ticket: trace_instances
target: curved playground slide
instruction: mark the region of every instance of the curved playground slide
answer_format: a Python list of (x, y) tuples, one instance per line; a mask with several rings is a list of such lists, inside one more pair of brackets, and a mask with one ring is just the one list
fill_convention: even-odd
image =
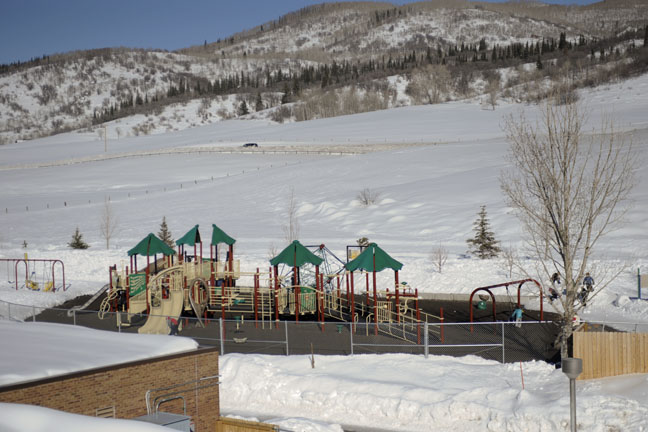
[(138, 331), (138, 333), (147, 334), (169, 334), (170, 330), (167, 323), (167, 317), (179, 319), (180, 315), (182, 312), (184, 300), (184, 294), (182, 290), (170, 291), (168, 299), (162, 299), (160, 307), (152, 307), (150, 314), (146, 322)]

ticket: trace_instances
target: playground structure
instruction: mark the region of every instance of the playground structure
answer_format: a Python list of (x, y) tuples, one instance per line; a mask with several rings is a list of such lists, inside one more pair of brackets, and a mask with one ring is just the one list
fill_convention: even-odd
[[(471, 324), (473, 322), (474, 308), (472, 307), (474, 295), (480, 291), (484, 291), (488, 293), (492, 302), (492, 311), (493, 321), (496, 321), (497, 308), (496, 305), (496, 298), (492, 291), (492, 289), (505, 287), (510, 300), (509, 286), (517, 285), (517, 301), (516, 308), (521, 310), (521, 291), (524, 284), (531, 281), (538, 289), (540, 302), (540, 321), (544, 321), (543, 300), (543, 292), (542, 287), (539, 282), (533, 279), (524, 279), (520, 280), (514, 281), (477, 288), (473, 290), (469, 298), (470, 320)], [(479, 295), (480, 299), (480, 304), (483, 304), (485, 309), (485, 303), (489, 297), (482, 298), (482, 295)]]
[(65, 267), (63, 261), (56, 259), (30, 259), (26, 253), (24, 258), (18, 258), (0, 259), (0, 266), (4, 271), (4, 276), (7, 282), (10, 286), (14, 286), (16, 290), (23, 288), (35, 291), (40, 291), (55, 292), (61, 290), (65, 291), (68, 287), (65, 281)]
[[(268, 270), (241, 271), (239, 260), (234, 259), (234, 240), (214, 224), (209, 257), (203, 257), (203, 243), (197, 225), (176, 242), (177, 252), (151, 234), (128, 252), (131, 266), (111, 266), (109, 288), (99, 312), (101, 318), (109, 311), (117, 311), (118, 325), (129, 325), (134, 315), (147, 313), (148, 319), (138, 332), (168, 334), (167, 317), (178, 319), (182, 315), (196, 316), (198, 325), (204, 325), (204, 319), (217, 318), (242, 320), (251, 319), (262, 326), (276, 324), (282, 318), (304, 319), (324, 323), (327, 319), (358, 323), (374, 324), (362, 327), (373, 330), (374, 334), (383, 333), (414, 343), (420, 343), (423, 323), (443, 323), (443, 317), (420, 311), (418, 291), (399, 281), (398, 273), (402, 265), (373, 243), (365, 247), (353, 246), (355, 259), (345, 262), (334, 255), (323, 245), (305, 247), (298, 241), (294, 241), (271, 260)], [(394, 270), (394, 282), (383, 288), (378, 287), (376, 273), (386, 269)], [(147, 264), (144, 270), (138, 270), (137, 255), (147, 256)], [(223, 257), (218, 248), (223, 244), (228, 247)]]

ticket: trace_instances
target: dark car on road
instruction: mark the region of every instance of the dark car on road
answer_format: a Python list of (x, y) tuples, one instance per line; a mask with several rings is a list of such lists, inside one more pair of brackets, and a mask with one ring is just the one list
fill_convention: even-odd
[(243, 147), (249, 148), (250, 147), (256, 147), (254, 148), (258, 147), (258, 144), (256, 143), (247, 143), (243, 144)]

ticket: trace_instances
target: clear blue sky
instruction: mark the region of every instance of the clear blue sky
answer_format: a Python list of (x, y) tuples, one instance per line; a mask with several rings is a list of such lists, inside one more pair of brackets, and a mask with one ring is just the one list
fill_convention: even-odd
[[(0, 0), (0, 64), (22, 61), (48, 54), (95, 48), (122, 46), (173, 50), (216, 40), (274, 19), (308, 5), (322, 3), (324, 0), (187, 0), (181, 1), (159, 0)], [(595, 0), (550, 0), (546, 2), (566, 4), (589, 4)], [(390, 3), (399, 4), (411, 3), (415, 0), (397, 0)]]

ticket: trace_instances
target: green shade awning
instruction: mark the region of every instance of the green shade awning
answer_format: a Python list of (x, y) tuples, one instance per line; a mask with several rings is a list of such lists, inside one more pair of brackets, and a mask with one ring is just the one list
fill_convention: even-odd
[[(371, 243), (361, 254), (352, 261), (346, 264), (345, 268), (350, 271), (354, 271), (360, 269), (371, 272), (379, 272), (387, 268), (393, 269), (395, 271), (399, 271), (402, 267), (404, 265), (390, 256), (375, 243)], [(375, 257), (375, 266), (374, 263), (374, 255)]]
[(213, 231), (212, 235), (211, 244), (216, 245), (220, 243), (225, 243), (230, 246), (234, 244), (237, 241), (231, 237), (214, 224), (212, 224)]
[(186, 234), (176, 241), (176, 245), (179, 246), (184, 245), (193, 246), (197, 243), (201, 243), (201, 239), (199, 231), (199, 225), (195, 225), (192, 229), (189, 230)]
[(148, 256), (153, 256), (157, 254), (162, 254), (167, 256), (176, 254), (174, 250), (152, 233), (149, 233), (143, 240), (138, 243), (135, 247), (128, 251), (129, 256), (137, 255)]
[(279, 264), (284, 264), (293, 267), (301, 267), (303, 264), (308, 263), (315, 265), (320, 265), (324, 260), (314, 254), (301, 244), (298, 240), (295, 240), (278, 255), (270, 260), (271, 265), (275, 266)]

